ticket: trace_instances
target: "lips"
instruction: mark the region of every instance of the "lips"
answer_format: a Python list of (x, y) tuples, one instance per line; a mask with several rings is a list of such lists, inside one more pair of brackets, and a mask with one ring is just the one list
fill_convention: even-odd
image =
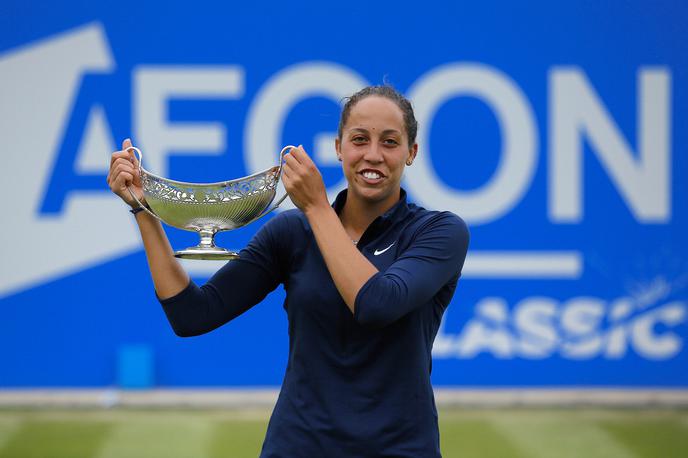
[(377, 182), (386, 177), (382, 172), (376, 169), (371, 169), (367, 168), (362, 170), (358, 172), (367, 182)]

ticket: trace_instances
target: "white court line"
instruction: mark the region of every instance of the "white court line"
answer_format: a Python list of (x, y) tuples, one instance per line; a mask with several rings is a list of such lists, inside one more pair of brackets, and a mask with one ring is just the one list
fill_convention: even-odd
[(19, 428), (21, 421), (15, 418), (7, 418), (3, 416), (0, 416), (0, 450), (4, 447), (6, 443), (10, 440), (12, 436)]
[(585, 454), (586, 458), (634, 458), (636, 455), (624, 445), (607, 432), (593, 420), (577, 418), (575, 413), (570, 417), (544, 411), (534, 413), (516, 418), (511, 417), (507, 414), (489, 421), (499, 432), (517, 446), (524, 456), (532, 458), (549, 458), (555, 455), (558, 458), (577, 458), (581, 456), (581, 450), (586, 450)]
[(140, 416), (132, 418), (125, 423), (121, 422), (116, 422), (103, 443), (96, 458), (121, 458), (126, 457), (149, 458), (182, 458), (207, 456), (206, 446), (212, 438), (213, 427), (210, 421), (191, 414), (187, 416), (171, 413), (165, 415), (165, 419), (152, 421), (148, 418)]
[[(540, 279), (579, 279), (583, 271), (583, 258), (581, 253), (577, 251), (469, 251), (462, 273), (462, 278), (481, 279), (521, 279), (525, 280)], [(182, 260), (182, 265), (192, 277), (208, 278), (218, 270), (224, 263), (216, 261)]]

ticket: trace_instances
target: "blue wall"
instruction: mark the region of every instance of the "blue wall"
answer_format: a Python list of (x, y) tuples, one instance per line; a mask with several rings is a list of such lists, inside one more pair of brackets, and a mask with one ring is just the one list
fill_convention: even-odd
[[(282, 144), (301, 144), (315, 157), (331, 194), (343, 185), (332, 147), (341, 98), (364, 84), (389, 82), (412, 98), (421, 124), (419, 160), (409, 169), (404, 185), (411, 199), (427, 207), (452, 210), (467, 219), (473, 233), (470, 258), (435, 345), (434, 383), (438, 385), (491, 386), (688, 386), (688, 241), (688, 155), (688, 34), (685, 27), (688, 9), (682, 1), (570, 2), (351, 2), (326, 5), (321, 2), (207, 2), (191, 8), (188, 2), (61, 3), (5, 1), (0, 8), (0, 127), (3, 147), (0, 298), (0, 386), (105, 386), (117, 383), (120, 350), (134, 344), (152, 350), (155, 384), (166, 386), (219, 385), (279, 385), (287, 355), (287, 326), (281, 289), (243, 316), (211, 334), (191, 339), (174, 337), (155, 298), (133, 219), (105, 185), (109, 155), (127, 135), (144, 151), (144, 166), (159, 174), (186, 181), (213, 181), (243, 176), (274, 164)], [(242, 248), (262, 222), (218, 237), (223, 246)], [(195, 234), (168, 229), (174, 247), (195, 244)], [(198, 263), (188, 266), (197, 282), (207, 278), (212, 267)]]

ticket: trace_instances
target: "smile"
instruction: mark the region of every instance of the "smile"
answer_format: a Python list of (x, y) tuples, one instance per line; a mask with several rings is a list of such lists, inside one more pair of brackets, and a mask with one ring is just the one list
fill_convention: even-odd
[(380, 171), (371, 169), (366, 169), (359, 172), (361, 176), (368, 180), (373, 180), (373, 181), (382, 179), (384, 176)]
[(381, 175), (377, 174), (379, 173), (371, 172), (363, 172), (363, 176), (370, 179), (376, 179), (381, 178)]
[(363, 177), (363, 182), (369, 185), (376, 185), (382, 183), (383, 179), (386, 178), (384, 173), (380, 172), (379, 170), (373, 169), (364, 169), (357, 173)]

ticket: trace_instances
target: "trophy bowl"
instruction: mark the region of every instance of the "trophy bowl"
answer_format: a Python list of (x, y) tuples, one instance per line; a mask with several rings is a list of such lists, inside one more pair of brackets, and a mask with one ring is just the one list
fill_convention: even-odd
[(286, 194), (273, 204), (281, 175), (284, 153), (296, 147), (286, 146), (281, 150), (279, 164), (263, 171), (242, 178), (212, 183), (194, 183), (171, 180), (151, 173), (142, 166), (142, 153), (138, 148), (130, 147), (137, 157), (140, 176), (146, 205), (141, 203), (130, 187), (129, 192), (139, 205), (149, 214), (170, 226), (185, 230), (197, 232), (201, 238), (199, 244), (173, 253), (177, 258), (211, 260), (230, 260), (238, 257), (238, 253), (215, 245), (214, 238), (217, 233), (234, 229), (244, 226), (276, 209), (287, 196)]

